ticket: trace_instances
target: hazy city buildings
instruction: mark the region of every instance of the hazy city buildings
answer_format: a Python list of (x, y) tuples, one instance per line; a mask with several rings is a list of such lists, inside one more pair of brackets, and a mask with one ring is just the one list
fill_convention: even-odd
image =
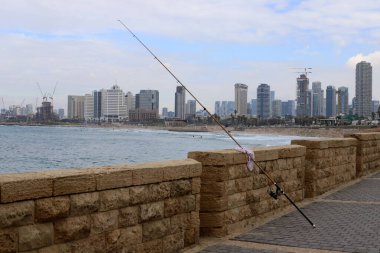
[(247, 100), (248, 86), (244, 84), (240, 83), (236, 83), (235, 86), (235, 104), (236, 114), (239, 115), (247, 115)]
[(95, 120), (100, 121), (102, 116), (102, 92), (100, 91), (95, 91), (97, 90), (93, 91), (94, 106), (93, 107), (94, 112), (94, 116), (93, 116)]
[(282, 116), (282, 101), (277, 99), (275, 99), (274, 101), (273, 99), (272, 106), (272, 117), (274, 118), (278, 118)]
[(371, 111), (375, 113), (377, 113), (379, 108), (380, 102), (379, 100), (373, 100), (371, 104)]
[(162, 118), (168, 118), (168, 108), (167, 107), (163, 107), (162, 110)]
[(251, 99), (251, 115), (255, 117), (257, 116), (257, 99)]
[(159, 107), (159, 91), (157, 90), (140, 90), (140, 93), (136, 94), (135, 99), (135, 109), (129, 111), (129, 120), (134, 121), (147, 121), (157, 119), (159, 115), (158, 113)]
[(188, 100), (186, 104), (185, 117), (186, 119), (195, 117), (196, 111), (196, 101), (194, 100)]
[(356, 94), (355, 92), (356, 102), (356, 112), (359, 117), (367, 117), (371, 116), (371, 112), (372, 90), (372, 67), (370, 63), (363, 61), (356, 64), (356, 84), (355, 88)]
[(323, 112), (323, 106), (324, 102), (323, 91), (321, 88), (321, 82), (317, 81), (316, 82), (312, 82), (313, 101), (313, 111), (312, 116), (316, 117), (324, 115)]
[(94, 118), (94, 98), (93, 94), (85, 94), (84, 99), (84, 119), (87, 121), (92, 121)]
[(260, 84), (257, 89), (257, 117), (260, 119), (266, 119), (270, 117), (270, 86), (267, 84)]
[(182, 86), (178, 86), (176, 87), (175, 100), (175, 116), (176, 118), (184, 120), (185, 118), (185, 111), (186, 113), (185, 103), (186, 91), (184, 87)]
[(308, 116), (307, 99), (307, 93), (309, 89), (309, 80), (305, 74), (301, 74), (299, 78), (297, 78), (297, 95), (296, 102), (297, 100), (296, 112), (296, 116), (299, 117), (303, 117)]
[(68, 119), (83, 120), (84, 118), (84, 96), (69, 95), (68, 98), (68, 108), (67, 113)]
[(349, 95), (348, 88), (343, 86), (338, 88), (337, 97), (338, 95), (337, 113), (337, 115), (344, 114), (344, 115), (348, 115), (349, 111), (349, 102), (348, 104), (349, 99)]
[(125, 97), (125, 101), (127, 109), (127, 113), (129, 113), (129, 110), (134, 110), (135, 108), (135, 97), (132, 92), (130, 92), (130, 91), (126, 93)]
[(327, 86), (326, 91), (326, 117), (335, 117), (336, 115), (336, 90), (334, 86)]
[(63, 119), (65, 117), (64, 113), (64, 109), (63, 108), (59, 108), (61, 109), (58, 109), (58, 115), (59, 119)]
[(102, 118), (106, 121), (110, 122), (117, 121), (121, 121), (127, 118), (127, 111), (125, 101), (125, 95), (118, 85), (113, 85), (110, 89), (102, 90), (101, 89), (102, 95)]
[(270, 91), (270, 117), (273, 117), (272, 105), (275, 98), (275, 91), (271, 90), (273, 91)]

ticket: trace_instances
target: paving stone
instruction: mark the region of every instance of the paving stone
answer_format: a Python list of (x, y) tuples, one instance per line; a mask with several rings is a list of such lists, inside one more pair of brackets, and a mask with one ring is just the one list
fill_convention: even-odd
[(198, 252), (201, 253), (232, 253), (230, 252), (239, 253), (283, 253), (287, 253), (284, 251), (277, 251), (279, 250), (273, 251), (269, 250), (255, 249), (243, 248), (243, 247), (228, 245), (222, 244), (218, 244), (216, 245), (210, 246), (206, 248), (201, 251)]
[[(315, 222), (317, 228), (313, 229), (301, 215), (296, 211), (269, 222), (262, 226), (240, 235), (234, 238), (236, 240), (287, 246), (317, 249), (332, 250), (348, 252), (380, 252), (380, 205), (360, 203), (324, 202), (315, 202), (301, 209), (307, 216)], [(352, 191), (348, 188), (342, 191), (343, 193)], [(366, 181), (376, 181), (374, 180), (365, 180), (361, 182), (369, 183)], [(380, 187), (378, 187), (376, 192), (380, 193)], [(214, 251), (204, 251), (208, 253)]]
[[(325, 197), (325, 199), (334, 200), (350, 201), (371, 202), (380, 202), (380, 180), (374, 179), (365, 179), (361, 181), (344, 189), (332, 194)], [(380, 172), (379, 175), (380, 178)]]
[(378, 173), (377, 173), (371, 176), (370, 178), (380, 178), (380, 172)]

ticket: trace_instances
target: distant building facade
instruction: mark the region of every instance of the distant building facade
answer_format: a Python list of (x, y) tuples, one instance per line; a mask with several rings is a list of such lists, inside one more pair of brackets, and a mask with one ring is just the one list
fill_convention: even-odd
[(186, 110), (185, 106), (186, 106), (185, 102), (186, 96), (186, 91), (184, 87), (182, 86), (178, 86), (176, 87), (175, 98), (175, 114), (176, 118), (183, 120), (185, 119), (185, 114)]
[(343, 87), (343, 86), (338, 88), (338, 93), (337, 91), (338, 99), (337, 112), (338, 116), (340, 114), (348, 115), (349, 111), (349, 102), (348, 104), (349, 98), (349, 92), (347, 87)]
[(309, 94), (307, 94), (309, 90), (309, 80), (305, 74), (301, 74), (300, 77), (297, 78), (297, 100), (296, 113), (297, 117), (303, 117), (308, 116), (307, 96)]
[(244, 84), (240, 83), (236, 83), (235, 86), (235, 107), (237, 115), (247, 115), (247, 100), (248, 86)]
[(272, 116), (273, 118), (277, 118), (282, 116), (282, 101), (277, 99), (275, 99), (274, 101), (273, 99), (272, 106)]
[(67, 113), (68, 119), (83, 120), (84, 120), (84, 96), (69, 95), (68, 98), (68, 108)]
[(326, 117), (335, 117), (336, 115), (336, 90), (334, 86), (327, 86), (326, 91)]
[(268, 119), (270, 116), (270, 86), (267, 84), (260, 84), (257, 89), (257, 117), (261, 119)]
[(321, 82), (317, 81), (316, 82), (312, 82), (313, 101), (313, 111), (312, 116), (316, 117), (324, 115), (323, 114), (323, 101), (324, 103), (323, 91), (321, 88)]
[(84, 99), (84, 118), (86, 121), (90, 121), (94, 120), (94, 98), (93, 94), (85, 94)]
[(356, 112), (359, 117), (367, 117), (371, 116), (371, 112), (372, 90), (372, 65), (368, 62), (363, 61), (356, 64), (356, 84), (355, 88), (356, 94), (355, 92), (356, 102)]
[(110, 122), (117, 121), (121, 121), (127, 118), (127, 111), (125, 101), (125, 95), (118, 85), (113, 85), (110, 89), (102, 90), (102, 116), (103, 120)]

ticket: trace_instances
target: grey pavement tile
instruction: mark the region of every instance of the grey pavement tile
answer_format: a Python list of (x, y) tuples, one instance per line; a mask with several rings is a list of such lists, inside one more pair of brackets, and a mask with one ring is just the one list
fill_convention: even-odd
[(380, 172), (379, 172), (375, 174), (370, 177), (371, 178), (380, 178)]
[[(266, 224), (234, 238), (235, 240), (264, 243), (296, 247), (353, 252), (367, 252), (376, 250), (380, 253), (380, 205), (366, 204), (330, 202), (315, 202), (301, 209), (316, 224), (317, 228), (313, 229), (301, 215), (296, 211), (269, 222)], [(377, 191), (380, 192), (380, 186)]]
[(335, 200), (349, 201), (372, 202), (380, 202), (380, 180), (366, 179), (361, 181), (344, 189), (343, 189), (325, 197), (324, 199)]
[(210, 246), (197, 253), (229, 253), (233, 252), (240, 253), (281, 253), (288, 253), (285, 251), (280, 251), (276, 250), (274, 251), (270, 250), (256, 249), (243, 248), (243, 247), (228, 245), (222, 244), (218, 244), (216, 245)]

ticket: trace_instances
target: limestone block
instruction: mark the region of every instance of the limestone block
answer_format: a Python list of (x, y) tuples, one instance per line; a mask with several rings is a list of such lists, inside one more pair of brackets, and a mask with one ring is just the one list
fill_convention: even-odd
[(232, 165), (228, 167), (228, 177), (230, 180), (233, 179), (249, 177), (251, 176), (251, 172), (248, 170), (246, 164), (239, 164), (237, 165)]
[(102, 233), (108, 231), (114, 230), (118, 228), (118, 217), (119, 211), (117, 210), (113, 210), (111, 211), (103, 212), (99, 212), (91, 215), (92, 226), (91, 227), (91, 233), (93, 234), (97, 234)]
[(240, 178), (235, 180), (235, 182), (236, 192), (240, 192), (247, 191), (253, 189), (253, 177), (247, 177), (245, 178)]
[(38, 250), (38, 253), (72, 253), (71, 248), (72, 247), (68, 244), (56, 244), (58, 245), (54, 245), (42, 248)]
[(328, 148), (328, 139), (313, 139), (309, 140), (292, 140), (291, 143), (292, 145), (295, 144), (307, 147), (308, 148), (324, 149)]
[(191, 193), (193, 194), (197, 194), (201, 192), (201, 178), (199, 177), (195, 177), (197, 178), (192, 178), (191, 182), (192, 186), (192, 190)]
[(268, 193), (268, 188), (266, 187), (258, 189), (249, 191), (247, 191), (247, 193), (246, 200), (247, 204), (255, 202), (259, 202), (269, 198), (270, 197)]
[(232, 224), (234, 223), (250, 217), (252, 216), (250, 205), (246, 205), (242, 206), (225, 211), (225, 223), (228, 224)]
[(255, 156), (255, 161), (259, 162), (262, 161), (277, 160), (279, 157), (279, 149), (275, 147), (257, 147), (256, 149), (255, 147), (253, 151)]
[(162, 239), (158, 239), (156, 240), (148, 241), (143, 243), (142, 246), (142, 250), (141, 252), (158, 253), (163, 253), (163, 246)]
[(140, 206), (141, 210), (141, 221), (143, 222), (147, 221), (160, 219), (164, 217), (164, 201), (159, 201), (161, 202), (158, 202), (143, 204)]
[(163, 252), (168, 253), (174, 253), (179, 252), (180, 249), (184, 248), (184, 238), (183, 233), (177, 233), (175, 234), (169, 235), (163, 238)]
[(196, 207), (196, 200), (194, 195), (189, 195), (181, 197), (166, 199), (164, 202), (164, 211), (165, 217), (168, 217), (172, 216), (176, 214), (194, 211)]
[(178, 179), (189, 178), (196, 176), (200, 176), (201, 174), (202, 167), (201, 163), (196, 161), (192, 159), (185, 159), (187, 160), (177, 161), (169, 161), (165, 162), (165, 168), (163, 174), (163, 181), (176, 180)]
[(24, 202), (19, 202), (7, 204), (0, 204), (0, 229), (3, 228), (15, 226), (19, 226), (32, 224), (34, 220), (34, 202), (32, 201), (22, 201)]
[(9, 253), (19, 252), (18, 251), (18, 234), (17, 229), (0, 229), (0, 252)]
[(170, 219), (163, 219), (161, 220), (153, 221), (144, 223), (142, 224), (142, 228), (143, 242), (150, 241), (156, 239), (158, 239), (170, 234), (171, 233), (170, 228)]
[(162, 182), (163, 180), (164, 172), (164, 168), (160, 165), (151, 165), (153, 166), (142, 168), (137, 168), (132, 171), (133, 183), (133, 185), (141, 185), (155, 183)]
[(120, 209), (119, 210), (119, 223), (118, 221), (119, 227), (126, 227), (135, 225), (139, 223), (140, 223), (140, 207), (138, 206), (131, 206), (133, 207), (128, 207)]
[(118, 188), (120, 189), (107, 190), (99, 192), (99, 210), (101, 211), (105, 211), (109, 210), (116, 209), (128, 206), (130, 202), (130, 199), (129, 188)]
[(298, 158), (294, 158), (293, 161), (293, 166), (296, 168), (300, 168), (305, 166), (305, 158), (303, 157), (296, 157)]
[(162, 182), (164, 183), (140, 186), (130, 187), (130, 203), (132, 204), (136, 204), (145, 203), (149, 202), (162, 200), (166, 198), (170, 197), (170, 191), (171, 189), (170, 182)]
[(229, 177), (228, 166), (203, 166), (202, 171), (201, 180), (202, 182), (207, 181), (225, 181), (229, 179)]
[[(187, 157), (198, 161), (202, 163), (203, 168), (201, 169), (203, 170), (205, 165), (227, 165), (234, 164), (234, 155), (245, 156), (239, 152), (235, 150), (218, 150), (216, 151), (206, 151), (208, 152), (201, 151), (197, 151), (189, 152)], [(203, 175), (204, 171), (202, 171)]]
[[(225, 181), (220, 182), (210, 181), (202, 181), (201, 184), (201, 193), (203, 194), (217, 196), (223, 196), (227, 194), (226, 185), (228, 184), (225, 182), (232, 182), (234, 183), (234, 180), (232, 181), (233, 180), (229, 181), (223, 182)], [(234, 186), (235, 188), (235, 185)]]
[(49, 198), (37, 199), (35, 202), (35, 217), (37, 221), (41, 222), (52, 221), (61, 218), (68, 217), (70, 213), (70, 200), (69, 196), (61, 196), (57, 197), (53, 197)]
[(99, 190), (103, 190), (117, 188), (127, 187), (132, 185), (132, 173), (131, 169), (127, 167), (128, 168), (122, 169), (105, 169), (100, 173), (96, 174), (95, 179), (96, 177), (96, 189)]
[(246, 201), (247, 196), (246, 192), (239, 192), (241, 193), (237, 193), (228, 196), (228, 206), (227, 204), (228, 209), (229, 209), (245, 205), (247, 204), (247, 199)]
[(254, 177), (253, 178), (253, 189), (257, 189), (262, 188), (268, 185), (269, 183), (269, 182), (266, 176), (262, 174), (259, 174)]
[(355, 133), (357, 134), (353, 134), (345, 135), (345, 137), (350, 137), (355, 138), (362, 141), (372, 140), (376, 140), (380, 139), (380, 134), (378, 133)]
[(354, 138), (333, 138), (335, 139), (330, 139), (327, 141), (328, 143), (329, 148), (338, 147), (342, 147), (355, 146), (357, 144), (357, 140)]
[(70, 213), (72, 216), (76, 216), (93, 213), (98, 211), (99, 209), (99, 193), (97, 192), (93, 192), (91, 193), (87, 193), (75, 194), (70, 196), (71, 208)]
[(184, 235), (184, 246), (186, 247), (190, 245), (197, 244), (199, 243), (200, 230), (198, 226), (197, 228), (190, 228), (185, 230)]
[(87, 252), (99, 253), (104, 252), (105, 248), (106, 248), (105, 237), (102, 235), (94, 235), (87, 238), (70, 243), (72, 253), (89, 253)]
[(219, 237), (219, 238), (222, 237), (226, 236), (228, 233), (227, 229), (227, 225), (223, 225), (225, 226), (217, 227), (201, 227), (200, 230), (200, 235), (202, 236)]
[(211, 194), (201, 194), (200, 197), (200, 210), (203, 211), (222, 211), (227, 210), (228, 204), (228, 199), (227, 195), (218, 197)]
[(191, 179), (189, 180), (182, 180), (172, 181), (170, 185), (170, 196), (172, 197), (176, 197), (186, 195), (191, 193), (192, 191), (192, 184)]
[[(187, 213), (182, 213), (170, 217), (170, 231), (173, 233), (177, 233), (184, 232), (186, 228), (188, 228), (192, 226), (194, 224), (191, 224), (192, 220), (191, 219), (191, 214)], [(198, 217), (198, 223), (197, 223), (199, 226), (199, 214)], [(194, 226), (196, 225), (195, 223)]]
[(57, 243), (69, 242), (70, 241), (82, 239), (88, 237), (90, 233), (91, 229), (91, 220), (89, 216), (79, 216), (77, 217), (71, 217), (54, 222), (54, 242)]
[(286, 170), (287, 168), (287, 163), (286, 159), (278, 159), (277, 162), (279, 170)]
[(294, 166), (293, 159), (292, 158), (288, 158), (287, 160), (286, 158), (286, 168), (289, 170), (296, 168)]
[(94, 175), (89, 173), (90, 174), (70, 174), (54, 178), (53, 185), (53, 194), (54, 196), (71, 194), (78, 193), (95, 191), (96, 187), (96, 182), (95, 177)]
[(19, 238), (19, 251), (25, 251), (32, 250), (48, 246), (53, 244), (53, 224), (51, 223), (44, 223), (46, 224), (41, 224), (31, 225), (20, 227), (18, 228)]
[[(229, 181), (222, 182), (222, 183), (225, 188), (219, 195), (215, 193), (215, 197), (216, 196), (230, 195), (236, 193), (237, 188), (236, 190), (235, 180), (227, 180)], [(203, 181), (202, 183), (202, 188), (203, 186)], [(216, 192), (215, 190), (214, 192)], [(212, 193), (211, 191), (210, 193)], [(203, 194), (202, 192), (201, 194)]]
[(278, 148), (278, 152), (279, 158), (288, 158), (304, 156), (306, 152), (306, 148), (304, 146), (296, 145), (287, 145), (285, 146), (279, 146)]
[(20, 173), (18, 174), (2, 174), (0, 178), (0, 197), (1, 203), (6, 203), (18, 201), (22, 200), (35, 199), (39, 198), (52, 196), (53, 186), (52, 180), (50, 176), (39, 173)]
[(200, 223), (200, 227), (221, 227), (225, 225), (226, 224), (225, 217), (225, 212), (210, 212), (208, 213), (199, 213)]

